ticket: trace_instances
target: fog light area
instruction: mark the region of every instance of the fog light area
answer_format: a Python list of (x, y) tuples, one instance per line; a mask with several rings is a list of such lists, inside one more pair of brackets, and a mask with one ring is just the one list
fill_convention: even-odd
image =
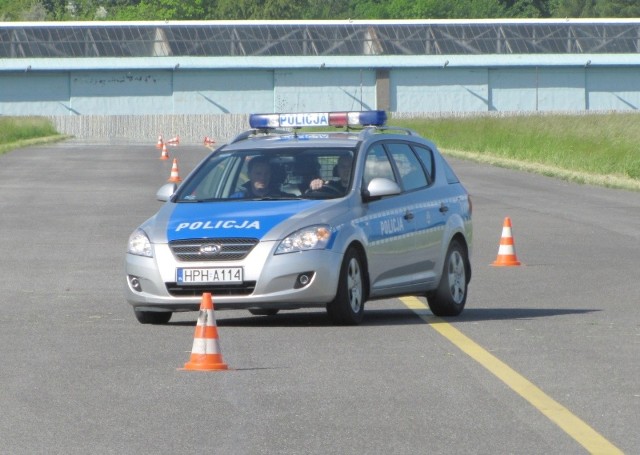
[(139, 278), (137, 276), (129, 275), (128, 276), (129, 283), (131, 287), (131, 288), (138, 292), (142, 292), (142, 290)]
[(294, 289), (298, 289), (303, 288), (310, 284), (313, 279), (315, 272), (302, 272), (304, 273), (300, 273), (296, 279), (295, 286), (294, 284)]

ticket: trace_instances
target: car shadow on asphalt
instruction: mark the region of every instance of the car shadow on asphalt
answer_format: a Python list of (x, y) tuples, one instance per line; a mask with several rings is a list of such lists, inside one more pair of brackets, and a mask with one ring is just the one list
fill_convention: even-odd
[[(260, 316), (250, 315), (239, 317), (226, 317), (230, 314), (223, 310), (224, 316), (216, 316), (218, 326), (225, 327), (313, 327), (334, 326), (329, 320), (324, 310), (312, 311), (283, 311), (274, 316)], [(507, 320), (524, 320), (591, 313), (602, 310), (584, 309), (551, 309), (529, 308), (468, 308), (458, 317), (444, 317), (439, 319), (452, 323)], [(360, 327), (375, 326), (391, 326), (424, 324), (424, 322), (416, 312), (407, 308), (399, 308), (397, 309), (367, 309)], [(179, 321), (171, 321), (166, 325), (183, 326), (195, 326), (197, 322), (197, 312), (194, 319)], [(429, 311), (425, 309), (424, 314), (428, 317), (433, 317)]]
[(485, 321), (508, 320), (526, 320), (559, 316), (586, 314), (601, 311), (597, 309), (566, 309), (518, 308), (466, 308), (460, 316), (452, 318), (441, 318), (449, 322), (472, 322)]
[[(261, 316), (251, 315), (245, 312), (246, 316), (238, 317), (228, 317), (233, 313), (225, 311), (216, 312), (216, 322), (218, 326), (223, 327), (327, 327), (334, 326), (327, 317), (327, 312), (323, 309), (318, 311), (306, 310), (283, 311), (274, 316)], [(423, 323), (412, 310), (399, 308), (399, 309), (365, 310), (364, 320), (359, 326), (400, 325), (406, 325)], [(194, 326), (197, 322), (197, 313), (194, 313), (194, 319), (179, 321), (171, 321), (166, 325), (185, 326)]]

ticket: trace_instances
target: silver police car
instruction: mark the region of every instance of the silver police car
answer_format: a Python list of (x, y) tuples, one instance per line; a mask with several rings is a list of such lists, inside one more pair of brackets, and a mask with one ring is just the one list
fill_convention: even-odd
[(250, 129), (209, 154), (179, 186), (170, 182), (158, 190), (157, 198), (165, 202), (158, 212), (130, 235), (126, 257), (125, 295), (140, 323), (166, 324), (174, 311), (198, 311), (203, 293), (211, 292), (216, 309), (246, 309), (257, 315), (275, 315), (278, 311), (323, 306), (333, 324), (352, 325), (362, 322), (365, 301), (408, 295), (426, 296), (431, 311), (438, 316), (458, 316), (465, 306), (471, 273), (472, 207), (469, 195), (435, 145), (409, 129), (386, 126), (385, 111), (252, 114), (249, 119)]

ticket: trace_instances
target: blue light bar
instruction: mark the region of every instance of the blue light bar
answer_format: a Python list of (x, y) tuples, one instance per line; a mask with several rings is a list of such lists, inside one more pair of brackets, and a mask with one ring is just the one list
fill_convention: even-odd
[(339, 127), (350, 126), (383, 126), (386, 122), (387, 116), (385, 111), (379, 110), (374, 111), (338, 112), (314, 113), (286, 113), (264, 114), (251, 114), (249, 118), (249, 123), (251, 128), (259, 129), (280, 128), (295, 128), (308, 127), (331, 126)]

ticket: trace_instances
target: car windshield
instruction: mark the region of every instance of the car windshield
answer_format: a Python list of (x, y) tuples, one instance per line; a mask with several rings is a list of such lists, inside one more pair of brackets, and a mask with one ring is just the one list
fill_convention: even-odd
[(197, 202), (246, 199), (255, 200), (274, 200), (307, 198), (312, 199), (325, 199), (343, 197), (351, 186), (353, 170), (353, 150), (345, 149), (315, 149), (251, 150), (217, 153), (208, 158), (183, 184), (176, 195), (175, 202)]

